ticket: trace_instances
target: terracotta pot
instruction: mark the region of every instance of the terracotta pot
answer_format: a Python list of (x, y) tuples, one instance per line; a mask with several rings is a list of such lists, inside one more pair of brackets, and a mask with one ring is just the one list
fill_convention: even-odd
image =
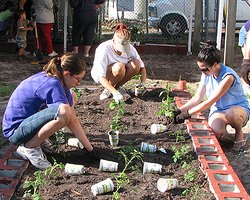
[(186, 81), (184, 80), (180, 80), (179, 83), (179, 89), (182, 90), (187, 90)]

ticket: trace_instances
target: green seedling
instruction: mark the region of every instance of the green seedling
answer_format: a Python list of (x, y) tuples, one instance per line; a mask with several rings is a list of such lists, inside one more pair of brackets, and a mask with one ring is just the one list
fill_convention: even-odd
[(142, 158), (143, 154), (134, 148), (133, 148), (130, 146), (126, 147), (125, 147), (118, 153), (121, 154), (123, 156), (125, 164), (124, 169), (118, 175), (114, 175), (114, 177), (116, 180), (116, 191), (113, 192), (113, 199), (117, 200), (121, 198), (120, 197), (119, 190), (124, 186), (129, 183), (129, 179), (126, 173), (126, 171), (133, 168), (133, 166), (131, 166), (132, 162), (137, 159), (142, 161)]
[(178, 163), (176, 162), (184, 160), (187, 158), (189, 159), (188, 153), (189, 153), (191, 147), (188, 145), (183, 145), (180, 149), (175, 146), (172, 147), (173, 152), (174, 150), (174, 155), (172, 156), (174, 163)]
[(200, 200), (205, 199), (205, 195), (204, 194), (201, 190), (201, 187), (199, 185), (195, 184), (193, 187), (186, 189), (182, 192), (182, 196), (186, 196), (187, 197), (188, 195), (191, 196), (191, 200)]
[(171, 119), (175, 118), (174, 117), (173, 111), (175, 110), (174, 102), (174, 98), (169, 96), (170, 90), (170, 86), (168, 83), (165, 88), (159, 95), (160, 97), (164, 95), (165, 95), (162, 100), (162, 103), (160, 105), (160, 109), (156, 114), (159, 116), (166, 116), (170, 118)]
[(127, 130), (127, 128), (123, 122), (122, 120), (124, 116), (125, 112), (124, 105), (125, 105), (124, 101), (120, 101), (120, 103), (118, 104), (114, 101), (112, 101), (109, 105), (109, 107), (110, 109), (115, 111), (115, 115), (112, 117), (112, 121), (110, 125), (111, 131), (115, 132), (116, 131), (122, 132), (126, 130)]
[(26, 180), (24, 183), (23, 188), (26, 189), (27, 189), (24, 193), (23, 198), (31, 198), (35, 200), (42, 200), (43, 198), (38, 193), (38, 189), (40, 185), (47, 185), (48, 183), (48, 179), (52, 177), (56, 177), (58, 175), (56, 172), (56, 168), (64, 169), (64, 165), (61, 163), (58, 164), (54, 158), (53, 157), (54, 162), (53, 166), (50, 168), (43, 170), (39, 170), (34, 173), (35, 179), (36, 180)]
[(79, 88), (73, 87), (72, 89), (75, 93), (78, 99), (79, 97), (80, 99), (80, 97), (82, 94), (81, 90)]
[(186, 182), (190, 182), (194, 181), (197, 177), (198, 171), (196, 169), (190, 170), (190, 169), (187, 171), (186, 172), (184, 175), (184, 181)]
[(176, 137), (175, 138), (175, 140), (176, 142), (185, 141), (185, 136), (184, 138), (183, 131), (181, 130), (177, 130), (175, 131), (170, 133), (169, 135)]
[(198, 172), (197, 169), (191, 169), (191, 165), (186, 162), (183, 162), (182, 164), (182, 168), (187, 172), (184, 174), (184, 178), (185, 182), (191, 182), (195, 180), (197, 176)]

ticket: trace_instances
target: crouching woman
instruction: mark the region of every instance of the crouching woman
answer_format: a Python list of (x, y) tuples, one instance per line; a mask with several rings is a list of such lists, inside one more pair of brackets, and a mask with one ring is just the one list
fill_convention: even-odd
[(30, 161), (32, 165), (40, 169), (51, 168), (51, 164), (47, 159), (40, 146), (43, 142), (61, 128), (67, 126), (83, 145), (90, 154), (94, 152), (93, 147), (86, 136), (82, 127), (74, 111), (73, 100), (72, 94), (70, 88), (79, 85), (86, 72), (86, 64), (77, 55), (71, 54), (66, 54), (59, 58), (53, 58), (48, 64), (44, 66), (43, 71), (36, 74), (22, 81), (17, 87), (10, 98), (3, 117), (3, 136), (9, 139), (10, 142), (18, 147), (16, 151), (17, 155)]

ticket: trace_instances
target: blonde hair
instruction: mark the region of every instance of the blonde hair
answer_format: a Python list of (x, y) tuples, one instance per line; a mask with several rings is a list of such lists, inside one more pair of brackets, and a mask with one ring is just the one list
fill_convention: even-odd
[(81, 59), (78, 55), (79, 54), (67, 53), (60, 57), (54, 58), (47, 63), (43, 68), (43, 69), (49, 77), (50, 76), (56, 77), (62, 80), (63, 80), (62, 75), (63, 77), (63, 71), (69, 71), (71, 75), (76, 75), (82, 73), (84, 70), (86, 73), (86, 65), (85, 61)]
[(122, 23), (119, 23), (115, 28), (114, 34), (114, 38), (116, 36), (123, 39), (130, 40), (131, 36), (131, 34), (126, 25)]

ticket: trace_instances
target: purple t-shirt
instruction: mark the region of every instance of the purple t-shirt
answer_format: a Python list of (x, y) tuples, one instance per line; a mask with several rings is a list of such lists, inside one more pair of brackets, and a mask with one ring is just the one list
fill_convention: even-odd
[(72, 95), (69, 89), (64, 88), (60, 80), (54, 77), (47, 76), (45, 72), (40, 72), (22, 81), (18, 86), (13, 93), (10, 98), (3, 117), (3, 121), (2, 125), (3, 129), (3, 137), (10, 137), (13, 133), (16, 128), (21, 124), (23, 120), (36, 113), (40, 110), (50, 106), (62, 103), (71, 105), (72, 107), (73, 103)]

